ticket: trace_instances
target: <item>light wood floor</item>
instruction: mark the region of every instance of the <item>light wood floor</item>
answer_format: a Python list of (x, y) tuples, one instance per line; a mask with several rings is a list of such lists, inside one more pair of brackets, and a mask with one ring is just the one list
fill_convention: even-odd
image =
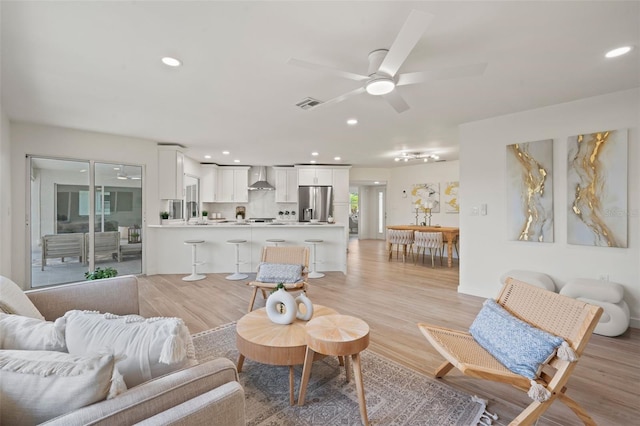
[[(341, 313), (361, 317), (371, 326), (370, 349), (420, 372), (430, 375), (443, 360), (421, 335), (416, 326), (416, 322), (425, 322), (467, 330), (481, 306), (483, 299), (457, 293), (459, 272), (457, 261), (452, 268), (442, 267), (430, 268), (430, 258), (423, 264), (403, 263), (395, 258), (387, 262), (384, 242), (377, 240), (352, 240), (349, 245), (348, 275), (332, 271), (321, 279), (312, 280), (308, 294), (312, 302), (332, 307)], [(614, 339), (594, 334), (568, 386), (567, 394), (584, 406), (599, 425), (625, 425), (640, 424), (640, 362), (640, 329), (630, 329), (623, 335)], [(158, 275), (140, 278), (141, 311), (144, 316), (176, 316), (184, 319), (192, 333), (215, 327), (241, 318), (246, 312), (251, 291), (243, 282), (224, 280), (225, 274), (209, 274), (205, 281), (185, 282), (177, 275)], [(465, 377), (454, 370), (441, 380), (451, 386), (489, 400), (489, 410), (501, 416), (497, 424), (506, 425), (530, 402), (529, 397), (509, 386)], [(582, 424), (562, 403), (556, 401), (538, 425), (577, 425)], [(259, 295), (257, 307), (264, 303)], [(366, 371), (364, 374), (366, 393)]]

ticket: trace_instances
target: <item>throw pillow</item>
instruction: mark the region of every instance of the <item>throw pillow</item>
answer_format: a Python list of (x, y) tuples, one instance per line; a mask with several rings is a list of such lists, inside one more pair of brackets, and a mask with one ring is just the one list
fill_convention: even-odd
[(118, 361), (117, 366), (128, 387), (132, 387), (154, 378), (195, 363), (195, 354), (189, 330), (180, 318), (146, 318), (136, 315), (120, 316), (108, 313), (103, 314), (96, 312), (75, 310), (67, 312), (64, 317), (66, 322), (65, 333), (66, 342), (69, 353), (79, 355), (105, 348), (118, 356), (123, 356), (122, 360)]
[(0, 311), (10, 314), (16, 314), (35, 318), (41, 320), (45, 320), (38, 310), (19, 286), (11, 280), (3, 276), (0, 276)]
[(66, 347), (64, 333), (64, 323), (62, 318), (53, 322), (17, 315), (0, 313), (0, 349), (33, 350), (41, 350), (66, 352)]
[(13, 425), (32, 425), (41, 423), (65, 413), (105, 399), (109, 399), (126, 390), (124, 383), (115, 365), (114, 355), (110, 354), (90, 354), (82, 357), (61, 352), (39, 351), (3, 350), (0, 353), (0, 373), (2, 377), (0, 383), (0, 424)]
[(299, 264), (283, 264), (263, 262), (259, 264), (256, 281), (268, 283), (295, 283), (301, 281), (303, 266)]
[(515, 317), (492, 299), (487, 299), (470, 328), (470, 333), (479, 344), (510, 370), (529, 379), (536, 379), (539, 375), (543, 365), (555, 354), (555, 349), (563, 343), (563, 339), (535, 327)]

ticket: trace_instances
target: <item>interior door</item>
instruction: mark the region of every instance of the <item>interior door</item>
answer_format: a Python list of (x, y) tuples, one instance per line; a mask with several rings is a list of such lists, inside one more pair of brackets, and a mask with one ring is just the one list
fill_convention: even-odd
[(375, 187), (375, 224), (375, 238), (384, 240), (386, 237), (386, 187)]

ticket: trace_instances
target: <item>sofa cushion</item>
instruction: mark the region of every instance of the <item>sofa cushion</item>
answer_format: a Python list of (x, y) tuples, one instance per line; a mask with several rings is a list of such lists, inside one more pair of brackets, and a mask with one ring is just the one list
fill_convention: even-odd
[(11, 314), (0, 313), (0, 349), (33, 350), (41, 350), (66, 352), (66, 347), (64, 333), (64, 322), (62, 318), (54, 322), (41, 320), (29, 317)]
[(295, 283), (301, 281), (303, 266), (299, 264), (285, 264), (262, 262), (259, 266), (256, 278), (256, 281), (267, 283)]
[(11, 280), (3, 276), (0, 276), (0, 311), (10, 314), (14, 314), (31, 317), (41, 320), (45, 319), (38, 310), (24, 293), (22, 289), (15, 283)]
[(117, 395), (127, 389), (115, 365), (114, 355), (105, 353), (99, 354), (95, 353), (81, 356), (60, 352), (42, 351), (2, 350), (0, 354), (0, 373), (3, 377), (0, 381), (0, 423), (8, 425), (34, 425), (68, 412)]
[(556, 350), (564, 341), (563, 339), (531, 325), (519, 319), (512, 315), (492, 299), (487, 299), (470, 328), (470, 333), (478, 343), (508, 369), (530, 379), (534, 379), (539, 376), (542, 366), (554, 356)]
[(118, 369), (123, 376), (128, 387), (132, 387), (159, 376), (195, 363), (195, 354), (189, 330), (181, 319), (156, 317), (146, 319), (137, 315), (120, 316), (107, 313), (103, 314), (92, 311), (75, 311), (65, 313), (65, 338), (69, 353), (79, 355), (93, 351), (104, 350), (112, 351), (116, 356), (124, 356), (117, 364)]

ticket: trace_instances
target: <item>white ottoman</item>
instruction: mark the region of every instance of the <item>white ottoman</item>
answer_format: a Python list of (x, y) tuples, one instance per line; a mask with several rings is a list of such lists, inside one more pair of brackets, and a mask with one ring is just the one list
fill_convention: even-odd
[(539, 287), (544, 288), (550, 291), (555, 292), (556, 288), (555, 284), (553, 280), (549, 275), (542, 273), (534, 271), (522, 270), (510, 270), (501, 276), (501, 282), (504, 286), (506, 278), (511, 277), (519, 281)]
[(630, 318), (630, 312), (627, 304), (624, 300), (624, 287), (617, 283), (592, 279), (579, 278), (568, 281), (560, 291), (561, 294), (595, 305), (602, 307), (604, 311), (593, 333), (606, 336), (617, 336), (623, 334), (629, 326)]

